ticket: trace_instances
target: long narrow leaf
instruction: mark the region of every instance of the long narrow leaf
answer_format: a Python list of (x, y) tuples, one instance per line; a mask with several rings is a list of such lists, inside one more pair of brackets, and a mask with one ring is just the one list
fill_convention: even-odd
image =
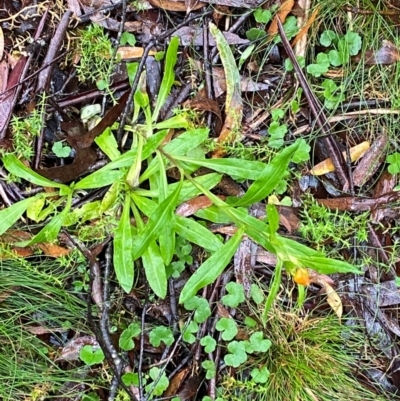
[(265, 167), (265, 163), (260, 162), (256, 161), (249, 161), (241, 159), (235, 159), (231, 158), (223, 159), (194, 159), (182, 156), (178, 156), (174, 155), (175, 159), (188, 163), (208, 168), (227, 175), (239, 177), (245, 179), (257, 180), (261, 175)]
[(265, 199), (273, 191), (284, 176), (288, 168), (288, 166), (292, 156), (298, 148), (298, 143), (294, 143), (282, 151), (269, 163), (263, 169), (258, 179), (250, 186), (245, 195), (236, 202), (234, 206), (248, 206)]
[(167, 291), (167, 283), (166, 270), (164, 262), (161, 256), (160, 251), (155, 241), (150, 242), (148, 247), (142, 256), (143, 266), (144, 267), (147, 280), (151, 288), (157, 296), (161, 298), (165, 298)]
[(221, 241), (209, 230), (205, 227), (198, 223), (194, 220), (189, 218), (185, 218), (180, 216), (175, 216), (175, 225), (177, 233), (182, 237), (191, 242), (198, 245), (208, 251), (213, 252), (218, 251), (223, 245)]
[(12, 154), (7, 154), (1, 158), (3, 162), (5, 167), (8, 171), (16, 176), (34, 184), (40, 186), (54, 188), (61, 188), (65, 190), (64, 192), (66, 193), (71, 190), (69, 187), (63, 184), (52, 181), (46, 178), (35, 172), (28, 167), (23, 164), (17, 157)]
[(133, 286), (134, 274), (134, 267), (132, 253), (133, 244), (132, 233), (130, 222), (130, 198), (128, 194), (125, 197), (123, 209), (118, 226), (115, 232), (114, 239), (114, 248), (113, 252), (114, 258), (114, 266), (117, 278), (119, 283), (125, 292), (129, 293)]
[(161, 229), (164, 225), (173, 224), (173, 221), (171, 221), (171, 212), (176, 208), (181, 187), (181, 185), (177, 187), (175, 192), (169, 196), (162, 202), (158, 206), (151, 215), (148, 222), (146, 226), (139, 236), (135, 241), (134, 258), (135, 260), (143, 255), (150, 243), (159, 237)]
[(17, 222), (22, 215), (27, 209), (30, 205), (37, 201), (38, 197), (32, 197), (18, 202), (9, 207), (6, 208), (0, 211), (0, 236), (7, 230), (15, 223)]
[(123, 178), (124, 172), (119, 170), (115, 170), (101, 171), (99, 170), (85, 177), (76, 184), (74, 185), (73, 189), (95, 189), (104, 187), (112, 184)]
[(278, 258), (275, 268), (273, 276), (271, 286), (270, 284), (269, 292), (264, 309), (262, 319), (263, 317), (263, 323), (267, 322), (268, 313), (275, 300), (278, 293), (281, 282), (282, 266), (283, 266), (282, 261)]
[(225, 244), (202, 264), (190, 278), (183, 288), (178, 302), (182, 304), (189, 299), (195, 296), (198, 291), (208, 285), (214, 282), (230, 262), (240, 243), (244, 230), (240, 228), (229, 241)]
[(166, 60), (163, 78), (160, 88), (156, 104), (154, 109), (153, 116), (153, 122), (157, 121), (159, 113), (167, 98), (169, 94), (173, 84), (175, 78), (174, 69), (177, 59), (177, 52), (179, 44), (179, 38), (174, 36), (171, 40), (166, 53)]

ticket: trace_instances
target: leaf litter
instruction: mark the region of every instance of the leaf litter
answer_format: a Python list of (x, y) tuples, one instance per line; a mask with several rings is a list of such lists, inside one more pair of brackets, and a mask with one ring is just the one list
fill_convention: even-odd
[[(399, 303), (398, 192), (397, 94), (398, 47), (395, 26), (398, 17), (390, 1), (373, 9), (289, 1), (274, 4), (226, 0), (205, 2), (151, 0), (135, 3), (74, 1), (33, 3), (28, 0), (19, 5), (6, 1), (0, 13), (0, 144), (1, 150), (0, 215), (2, 284), (0, 309), (5, 319), (5, 364), (0, 362), (0, 377), (9, 377), (9, 368), (15, 373), (15, 386), (0, 389), (1, 399), (64, 399), (67, 391), (82, 400), (118, 399), (143, 400), (170, 397), (191, 400), (234, 399), (239, 388), (247, 399), (255, 399), (254, 386), (258, 386), (264, 399), (287, 400), (271, 377), (278, 377), (273, 355), (279, 360), (278, 340), (307, 335), (307, 328), (329, 321), (335, 315), (337, 342), (345, 358), (362, 350), (370, 363), (350, 358), (343, 376), (328, 370), (337, 364), (317, 366), (319, 360), (336, 355), (316, 353), (314, 369), (322, 376), (336, 376), (344, 399), (397, 400), (400, 386), (397, 338), (400, 334), (397, 312)], [(315, 399), (327, 386), (303, 372), (304, 382), (295, 397)], [(343, 340), (346, 330), (365, 336), (359, 350)], [(93, 103), (97, 107), (92, 126), (80, 113)], [(37, 361), (37, 377), (24, 379), (28, 360)], [(96, 55), (88, 70), (78, 75), (77, 70), (92, 53)], [(86, 28), (101, 27), (95, 37), (83, 44)], [(302, 238), (302, 226), (312, 221), (311, 234)], [(80, 350), (86, 345), (90, 348), (87, 363)], [(103, 43), (111, 51), (96, 53)], [(318, 344), (322, 331), (310, 339)], [(298, 323), (289, 332), (292, 317)], [(257, 347), (255, 337), (268, 348)], [(313, 359), (312, 347), (304, 358)], [(262, 366), (254, 365), (254, 358), (260, 358)], [(374, 17), (383, 24), (371, 26)]]

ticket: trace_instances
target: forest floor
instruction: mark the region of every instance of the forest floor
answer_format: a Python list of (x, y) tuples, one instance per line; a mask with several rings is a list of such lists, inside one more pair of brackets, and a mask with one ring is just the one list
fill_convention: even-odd
[(184, 0), (75, 0), (21, 1), (2, 0), (0, 10), (0, 345), (0, 400), (83, 400), (319, 401), (400, 400), (400, 298), (399, 152), (400, 74), (400, 6), (393, 0), (282, 0)]

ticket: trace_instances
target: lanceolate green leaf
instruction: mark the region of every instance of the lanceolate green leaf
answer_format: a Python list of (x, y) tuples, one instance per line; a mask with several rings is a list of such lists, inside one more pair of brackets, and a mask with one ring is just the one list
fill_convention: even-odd
[(185, 218), (180, 216), (175, 216), (175, 225), (177, 233), (182, 237), (191, 242), (200, 246), (206, 250), (212, 252), (219, 250), (223, 245), (221, 241), (209, 230), (194, 220), (189, 218)]
[(113, 170), (103, 171), (99, 170), (85, 177), (73, 186), (73, 189), (94, 189), (101, 188), (105, 186), (111, 185), (122, 178), (124, 176), (124, 172), (119, 170)]
[(153, 116), (153, 122), (157, 121), (158, 115), (168, 96), (172, 87), (175, 78), (174, 69), (177, 59), (177, 52), (179, 44), (179, 38), (174, 36), (171, 40), (167, 50), (166, 56), (166, 60), (163, 78), (160, 88), (158, 96), (156, 105), (154, 109)]
[[(196, 129), (185, 132), (164, 146), (163, 149), (164, 152), (173, 155), (185, 155), (191, 150), (197, 147), (207, 139), (209, 131), (203, 128), (201, 129)], [(140, 183), (150, 178), (154, 174), (158, 171), (159, 165), (155, 159), (149, 165), (145, 171), (140, 178)]]
[(7, 154), (1, 158), (3, 162), (5, 167), (8, 171), (16, 176), (34, 184), (40, 186), (54, 188), (63, 188), (67, 194), (69, 190), (70, 191), (69, 187), (65, 185), (60, 183), (54, 182), (46, 178), (35, 172), (28, 167), (23, 164), (17, 157), (12, 154)]
[(278, 258), (275, 268), (273, 276), (265, 306), (263, 313), (263, 320), (264, 324), (267, 321), (268, 313), (278, 293), (281, 281), (282, 267), (283, 266), (282, 261)]
[(165, 265), (159, 249), (155, 241), (150, 242), (148, 247), (142, 256), (143, 266), (145, 270), (146, 277), (148, 281), (151, 288), (157, 296), (161, 298), (165, 298), (167, 291), (167, 281)]
[(243, 229), (239, 229), (230, 240), (204, 262), (190, 278), (182, 290), (179, 300), (182, 304), (195, 295), (199, 290), (212, 283), (213, 283), (226, 267), (235, 253), (240, 243), (244, 231)]
[(129, 293), (132, 287), (134, 278), (134, 267), (132, 253), (133, 245), (132, 232), (130, 222), (130, 198), (128, 194), (125, 197), (124, 205), (118, 226), (115, 232), (114, 239), (114, 248), (113, 252), (114, 256), (114, 267), (118, 281), (125, 292)]
[(328, 258), (321, 253), (293, 240), (277, 235), (274, 244), (279, 257), (281, 257), (283, 261), (288, 261), (296, 265), (310, 268), (322, 274), (343, 273), (347, 273), (362, 274), (362, 271), (354, 266), (346, 262)]
[(308, 247), (297, 242), (283, 237), (278, 236), (272, 240), (269, 234), (270, 231), (268, 225), (257, 219), (251, 216), (244, 209), (231, 207), (215, 195), (192, 180), (195, 185), (202, 189), (203, 193), (209, 197), (213, 201), (215, 205), (220, 207), (223, 213), (233, 220), (238, 226), (245, 227), (245, 233), (257, 243), (269, 251), (277, 255), (284, 262), (289, 262), (297, 266), (309, 267), (321, 273), (327, 274), (335, 272), (360, 274), (362, 272), (354, 266), (348, 263), (327, 258), (320, 253)]
[(121, 154), (118, 148), (118, 144), (114, 135), (113, 135), (110, 127), (108, 127), (101, 135), (95, 138), (95, 142), (100, 148), (110, 159), (110, 160), (114, 160), (121, 156)]
[(181, 161), (195, 165), (212, 169), (220, 173), (226, 174), (230, 176), (234, 176), (245, 179), (255, 180), (259, 178), (265, 167), (265, 163), (260, 162), (256, 161), (249, 161), (241, 159), (225, 158), (227, 159), (194, 159), (182, 156), (174, 155), (174, 158)]
[(13, 225), (18, 220), (31, 204), (38, 200), (38, 197), (32, 197), (18, 202), (9, 207), (6, 208), (0, 211), (0, 236)]
[(151, 215), (148, 222), (145, 227), (136, 240), (134, 245), (135, 247), (133, 251), (134, 259), (136, 259), (143, 255), (150, 243), (159, 237), (161, 229), (164, 225), (173, 224), (173, 221), (171, 221), (171, 211), (173, 211), (177, 205), (179, 194), (181, 189), (181, 185), (177, 187), (176, 191), (169, 196), (162, 202), (158, 206)]
[(25, 242), (22, 246), (29, 246), (37, 243), (48, 242), (54, 241), (57, 238), (58, 234), (63, 226), (69, 211), (69, 207), (58, 214), (56, 214), (48, 224), (37, 234), (29, 241)]
[[(179, 204), (193, 198), (203, 192), (193, 185), (192, 182), (185, 180), (183, 183), (182, 187), (178, 201)], [(211, 173), (200, 176), (194, 178), (195, 181), (199, 183), (207, 189), (211, 189), (221, 181), (222, 175), (217, 173)], [(134, 194), (146, 197), (150, 197), (155, 198), (159, 197), (159, 190), (151, 190), (137, 189)], [(169, 194), (173, 193), (180, 184), (178, 183), (174, 183), (168, 185), (167, 189)]]
[(299, 145), (296, 142), (279, 153), (271, 162), (264, 166), (258, 179), (250, 186), (245, 195), (236, 202), (234, 206), (248, 206), (264, 199), (273, 191), (284, 176), (288, 168), (288, 166), (292, 156), (296, 151)]

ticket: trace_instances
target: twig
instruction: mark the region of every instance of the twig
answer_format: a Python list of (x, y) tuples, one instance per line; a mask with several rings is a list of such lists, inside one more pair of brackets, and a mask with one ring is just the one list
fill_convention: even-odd
[(335, 167), (339, 179), (345, 191), (350, 186), (344, 169), (345, 161), (343, 155), (339, 150), (336, 142), (332, 137), (330, 133), (330, 128), (326, 117), (319, 102), (312, 91), (304, 74), (298, 63), (291, 46), (290, 45), (287, 38), (282, 24), (279, 18), (275, 17), (277, 22), (279, 34), (286, 51), (292, 63), (297, 75), (317, 124), (324, 135), (322, 139), (328, 151), (330, 157)]

